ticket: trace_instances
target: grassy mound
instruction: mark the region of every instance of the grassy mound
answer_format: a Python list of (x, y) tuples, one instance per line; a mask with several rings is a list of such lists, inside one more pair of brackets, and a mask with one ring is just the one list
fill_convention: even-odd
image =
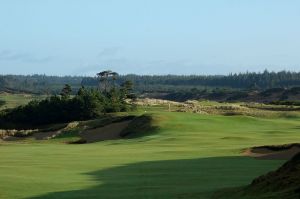
[(121, 132), (120, 136), (124, 138), (134, 138), (139, 137), (145, 135), (150, 132), (154, 133), (153, 132), (158, 128), (153, 125), (154, 121), (152, 115), (141, 115), (132, 120), (129, 124), (127, 128), (126, 128)]
[(234, 198), (261, 199), (265, 199), (269, 198), (276, 199), (296, 199), (300, 198), (300, 153), (296, 155), (277, 170), (261, 176), (253, 180), (251, 184), (243, 188), (237, 189), (232, 189), (218, 192), (214, 198), (219, 199), (225, 199), (229, 198), (234, 199)]

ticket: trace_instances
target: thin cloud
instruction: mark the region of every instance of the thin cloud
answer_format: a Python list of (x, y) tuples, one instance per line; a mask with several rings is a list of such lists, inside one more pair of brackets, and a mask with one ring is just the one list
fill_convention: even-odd
[(52, 61), (53, 57), (49, 56), (45, 57), (38, 57), (33, 55), (29, 53), (19, 52), (15, 52), (8, 50), (2, 50), (4, 51), (0, 51), (0, 61), (16, 61), (21, 62), (38, 63), (43, 63), (47, 62)]

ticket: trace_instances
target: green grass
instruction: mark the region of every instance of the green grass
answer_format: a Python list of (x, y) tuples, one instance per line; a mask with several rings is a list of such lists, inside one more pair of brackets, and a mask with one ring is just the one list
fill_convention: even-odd
[[(254, 178), (278, 167), (283, 161), (258, 160), (240, 156), (240, 151), (247, 147), (270, 144), (283, 144), (298, 141), (300, 133), (300, 118), (274, 118), (270, 119), (241, 116), (225, 116), (167, 112), (158, 107), (154, 108), (144, 107), (137, 114), (146, 112), (154, 116), (154, 124), (160, 128), (154, 133), (141, 138), (109, 141), (90, 144), (67, 145), (60, 142), (58, 138), (53, 141), (13, 143), (0, 142), (0, 199), (21, 198), (61, 198), (65, 199), (78, 198), (134, 198), (138, 199), (145, 198), (199, 198), (204, 199), (209, 198), (216, 191), (226, 187), (234, 187), (248, 184)], [(65, 136), (61, 141), (65, 141)]]
[(3, 109), (9, 108), (13, 108), (21, 105), (25, 105), (29, 102), (35, 99), (41, 99), (45, 97), (40, 95), (21, 94), (16, 94), (2, 93), (0, 95), (0, 100), (5, 101), (5, 104), (2, 106), (0, 106), (0, 110)]

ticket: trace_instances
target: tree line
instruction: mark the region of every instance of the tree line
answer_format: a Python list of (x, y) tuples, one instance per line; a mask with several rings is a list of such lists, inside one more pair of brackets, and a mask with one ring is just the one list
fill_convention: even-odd
[[(32, 126), (56, 123), (61, 123), (79, 120), (85, 120), (95, 118), (106, 113), (127, 111), (133, 108), (131, 104), (129, 104), (127, 99), (134, 100), (134, 95), (132, 92), (132, 82), (126, 81), (119, 85), (110, 83), (110, 77), (113, 73), (116, 80), (118, 74), (115, 74), (110, 71), (105, 71), (105, 78), (99, 74), (99, 88), (89, 88), (81, 87), (74, 96), (72, 93), (72, 88), (68, 83), (64, 86), (59, 95), (53, 95), (43, 100), (32, 100), (29, 104), (12, 109), (7, 109), (0, 112), (0, 126), (3, 128), (7, 128), (16, 127), (19, 123), (22, 127), (27, 126)], [(105, 83), (105, 89), (102, 88)]]
[[(300, 72), (291, 72), (287, 71), (275, 72), (270, 72), (266, 70), (261, 73), (250, 72), (244, 73), (224, 75), (162, 75), (164, 76), (156, 75), (126, 75), (119, 78), (120, 82), (123, 79), (127, 79), (133, 82), (137, 91), (169, 91), (176, 90), (180, 89), (185, 90), (188, 88), (222, 88), (245, 89), (249, 89), (249, 88), (262, 90), (277, 87), (283, 88), (288, 87), (300, 86)], [(96, 78), (89, 77), (85, 77), (82, 81), (82, 85), (93, 86), (97, 83)]]
[[(253, 88), (259, 90), (263, 90), (276, 87), (283, 88), (288, 88), (298, 86), (300, 86), (300, 72), (280, 71), (282, 72), (271, 72), (266, 70), (260, 73), (251, 72), (225, 75), (132, 75), (118, 75), (118, 79), (113, 79), (113, 75), (111, 76), (109, 81), (119, 84), (129, 79), (134, 85), (134, 91), (139, 93), (152, 92), (170, 92), (195, 88), (201, 89), (220, 88), (245, 89)], [(61, 88), (64, 84), (68, 84), (72, 86), (74, 95), (83, 86), (87, 87), (98, 88), (99, 84), (99, 76), (92, 77), (76, 76), (68, 76), (60, 77), (56, 76), (36, 75), (27, 76), (17, 75), (2, 75), (0, 78), (0, 91), (17, 92), (28, 92), (40, 94), (59, 94)]]

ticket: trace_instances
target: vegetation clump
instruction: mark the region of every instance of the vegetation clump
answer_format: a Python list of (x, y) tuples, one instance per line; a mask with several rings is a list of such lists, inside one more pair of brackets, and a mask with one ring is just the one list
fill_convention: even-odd
[(39, 131), (37, 130), (39, 129), (29, 130), (22, 130), (10, 129), (8, 130), (0, 130), (0, 138), (2, 139), (8, 136), (20, 137), (24, 137), (29, 136)]

